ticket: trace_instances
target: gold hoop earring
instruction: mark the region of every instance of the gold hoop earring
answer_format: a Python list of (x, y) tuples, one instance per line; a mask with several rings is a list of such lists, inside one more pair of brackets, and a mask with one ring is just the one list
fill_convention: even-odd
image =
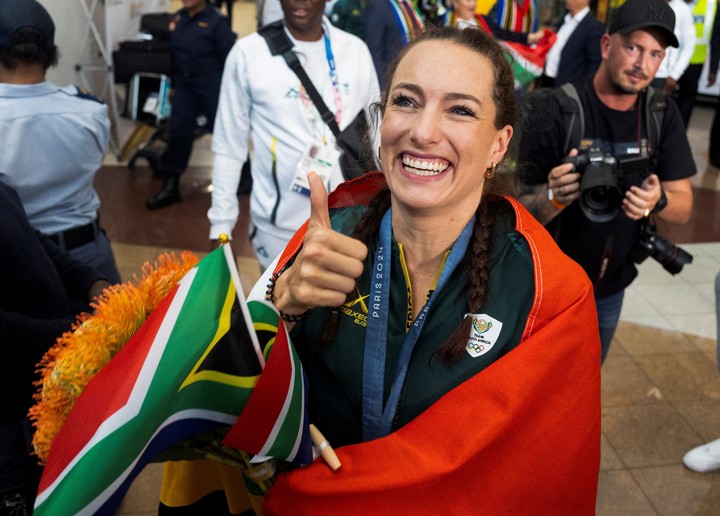
[(381, 166), (382, 165), (381, 154), (381, 148), (382, 147), (378, 146), (377, 154), (378, 162)]
[(493, 179), (495, 174), (496, 164), (492, 162), (491, 162), (489, 167), (486, 170), (485, 175), (487, 179)]

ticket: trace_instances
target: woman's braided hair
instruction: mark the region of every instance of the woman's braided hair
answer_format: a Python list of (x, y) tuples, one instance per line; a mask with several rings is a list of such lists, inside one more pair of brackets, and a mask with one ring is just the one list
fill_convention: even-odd
[[(379, 103), (373, 106), (373, 112), (382, 114), (387, 106), (388, 94), (398, 64), (412, 47), (426, 41), (445, 41), (465, 47), (476, 52), (490, 61), (494, 71), (494, 80), (492, 96), (496, 109), (494, 124), (496, 129), (515, 123), (516, 105), (513, 76), (503, 50), (493, 38), (480, 29), (458, 29), (454, 27), (432, 27), (419, 35), (410, 43), (404, 47), (388, 69), (387, 80)], [(486, 188), (477, 210), (474, 230), (462, 265), (468, 270), (467, 300), (470, 313), (478, 313), (486, 300), (488, 292), (492, 239), (495, 216), (502, 203), (487, 197), (488, 190), (486, 181)], [(367, 210), (356, 226), (352, 236), (363, 242), (372, 250), (382, 218), (391, 203), (390, 190), (386, 187), (378, 193), (370, 203)], [(437, 354), (446, 364), (450, 364), (462, 357), (470, 334), (472, 319), (466, 316), (439, 349)], [(322, 340), (322, 345), (328, 345), (338, 332), (339, 314), (335, 312), (331, 315)], [(368, 280), (367, 274), (363, 274), (357, 282), (362, 283)]]

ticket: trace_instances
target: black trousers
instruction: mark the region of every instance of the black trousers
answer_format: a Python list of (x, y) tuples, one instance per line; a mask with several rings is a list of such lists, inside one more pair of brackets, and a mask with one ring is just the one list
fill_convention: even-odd
[(675, 98), (683, 120), (686, 129), (688, 127), (693, 108), (698, 92), (699, 81), (703, 68), (703, 64), (690, 64), (684, 73), (678, 81), (678, 89)]
[(720, 168), (720, 96), (716, 101), (715, 108), (715, 112), (711, 128), (709, 147), (709, 163), (715, 167)]
[(221, 75), (217, 73), (217, 77), (206, 77), (184, 80), (175, 85), (172, 101), (172, 109), (169, 124), (168, 144), (160, 159), (159, 167), (161, 174), (165, 177), (177, 177), (186, 169), (191, 154), (197, 126), (196, 121), (200, 115), (204, 115), (207, 120), (207, 131), (212, 131), (218, 103)]

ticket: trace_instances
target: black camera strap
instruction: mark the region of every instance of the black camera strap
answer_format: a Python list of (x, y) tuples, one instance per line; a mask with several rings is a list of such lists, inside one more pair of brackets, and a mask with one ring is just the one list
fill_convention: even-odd
[(604, 248), (600, 263), (600, 266), (597, 279), (595, 281), (595, 288), (598, 287), (600, 282), (604, 277), (611, 259), (614, 246), (615, 235), (612, 232), (606, 239)]
[[(585, 120), (583, 107), (577, 90), (572, 83), (565, 83), (561, 87), (551, 90), (551, 94), (556, 98), (563, 116), (563, 123), (565, 130), (565, 138), (563, 152), (567, 155), (572, 148), (579, 148), (585, 134)], [(638, 142), (646, 156), (650, 156), (652, 162), (661, 137), (667, 103), (666, 97), (663, 92), (648, 85), (647, 89), (640, 97), (639, 107), (642, 111), (644, 116), (639, 119), (638, 126), (644, 122), (648, 136), (646, 143)]]

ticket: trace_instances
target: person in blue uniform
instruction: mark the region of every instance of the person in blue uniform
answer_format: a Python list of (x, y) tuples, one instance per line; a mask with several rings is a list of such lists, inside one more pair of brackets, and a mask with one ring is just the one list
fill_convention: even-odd
[(187, 166), (191, 153), (197, 118), (202, 115), (208, 120), (206, 127), (212, 130), (217, 108), (224, 62), (236, 39), (236, 34), (232, 32), (228, 19), (220, 13), (218, 9), (204, 0), (183, 0), (183, 7), (172, 20), (170, 27), (171, 33), (172, 81), (173, 92), (168, 144), (160, 160), (159, 167), (164, 182), (161, 190), (146, 201), (147, 209), (158, 209), (181, 201), (180, 188), (180, 176)]
[(74, 86), (60, 87), (47, 80), (46, 71), (57, 63), (58, 50), (54, 42), (55, 26), (48, 12), (36, 0), (3, 0), (0, 4), (0, 181), (17, 191), (32, 226), (47, 235), (75, 258), (100, 271), (114, 284), (121, 281), (109, 240), (99, 224), (98, 211), (101, 202), (93, 186), (95, 175), (101, 166), (108, 146), (110, 126), (106, 105), (85, 91)]
[[(718, 67), (720, 61), (720, 7), (716, 12), (711, 37), (710, 46), (709, 69), (707, 85), (709, 87), (716, 83)], [(709, 155), (708, 161), (713, 167), (720, 168), (720, 100), (716, 104), (716, 108), (711, 128), (710, 136)]]

